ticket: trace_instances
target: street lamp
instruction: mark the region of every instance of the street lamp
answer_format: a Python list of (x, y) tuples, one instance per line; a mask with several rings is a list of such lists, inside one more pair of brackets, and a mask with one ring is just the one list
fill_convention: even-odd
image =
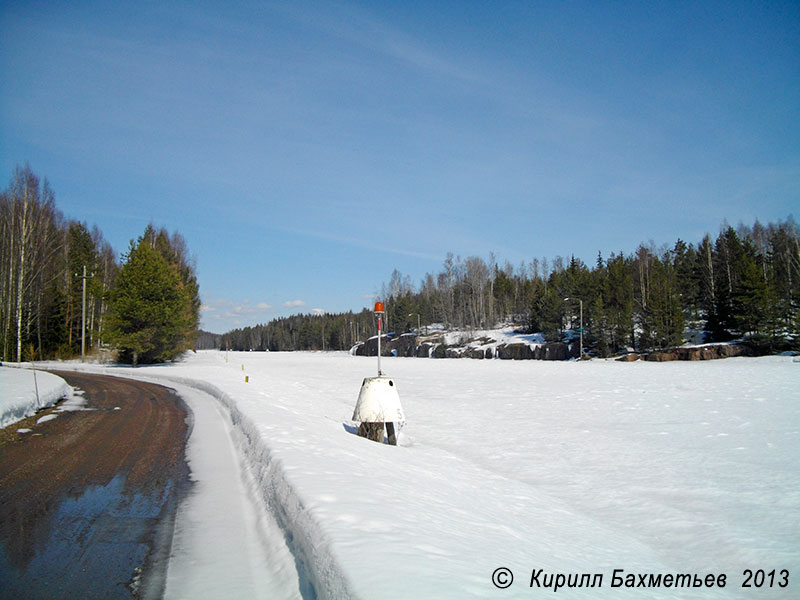
[(420, 315), (419, 313), (409, 313), (407, 317), (411, 317), (415, 315), (418, 317), (418, 322), (417, 335), (419, 336), (421, 333), (421, 328), (420, 321), (421, 323)]
[[(580, 330), (579, 328), (580, 335), (580, 342), (579, 360), (582, 360), (583, 356), (583, 304), (582, 299), (577, 299), (580, 304)], [(563, 299), (566, 302), (574, 299), (568, 297)]]

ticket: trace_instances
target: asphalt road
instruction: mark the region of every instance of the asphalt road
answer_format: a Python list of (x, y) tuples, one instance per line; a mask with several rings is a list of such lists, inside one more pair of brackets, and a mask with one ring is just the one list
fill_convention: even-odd
[[(72, 386), (85, 391), (86, 409), (67, 413), (49, 410), (2, 430), (0, 441), (0, 598), (154, 598), (162, 595), (171, 544), (176, 506), (190, 484), (184, 449), (191, 427), (185, 405), (175, 393), (162, 386), (114, 377), (65, 372), (55, 372)], [(55, 419), (36, 424), (47, 412), (59, 415)], [(30, 428), (33, 432), (17, 434), (19, 428)]]

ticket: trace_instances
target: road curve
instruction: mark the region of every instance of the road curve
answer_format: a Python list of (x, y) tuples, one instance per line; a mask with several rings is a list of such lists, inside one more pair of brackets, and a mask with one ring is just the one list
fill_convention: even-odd
[[(103, 598), (160, 597), (164, 588), (166, 562), (169, 555), (176, 506), (189, 485), (185, 448), (191, 426), (185, 404), (175, 393), (163, 386), (115, 377), (67, 372), (54, 372), (85, 393), (85, 410), (65, 412), (51, 409), (7, 428), (0, 437), (0, 598), (43, 598), (64, 597)], [(58, 416), (52, 420), (36, 423), (47, 412)], [(15, 430), (29, 427), (33, 431), (19, 435)]]

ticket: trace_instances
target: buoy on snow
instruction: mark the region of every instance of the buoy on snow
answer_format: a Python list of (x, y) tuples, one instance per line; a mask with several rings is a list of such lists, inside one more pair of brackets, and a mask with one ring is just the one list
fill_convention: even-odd
[(383, 442), (383, 433), (385, 426), (389, 445), (397, 445), (394, 422), (405, 420), (396, 385), (393, 379), (383, 374), (380, 365), (380, 348), (381, 324), (384, 308), (382, 302), (376, 302), (374, 310), (377, 318), (378, 338), (378, 376), (364, 378), (352, 419), (359, 422), (358, 435), (379, 442)]
[(358, 435), (383, 443), (383, 433), (385, 425), (389, 445), (397, 444), (394, 422), (404, 421), (405, 417), (394, 380), (386, 376), (380, 375), (376, 377), (368, 377), (363, 380), (356, 406), (353, 415), (353, 421), (360, 421)]

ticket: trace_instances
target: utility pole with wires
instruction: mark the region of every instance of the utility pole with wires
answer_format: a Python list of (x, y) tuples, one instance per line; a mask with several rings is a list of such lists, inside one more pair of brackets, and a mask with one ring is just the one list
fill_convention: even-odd
[(82, 280), (82, 313), (81, 336), (81, 360), (85, 360), (85, 333), (86, 311), (86, 280), (94, 275), (86, 275), (86, 266), (84, 265), (82, 270), (82, 274), (80, 277)]

